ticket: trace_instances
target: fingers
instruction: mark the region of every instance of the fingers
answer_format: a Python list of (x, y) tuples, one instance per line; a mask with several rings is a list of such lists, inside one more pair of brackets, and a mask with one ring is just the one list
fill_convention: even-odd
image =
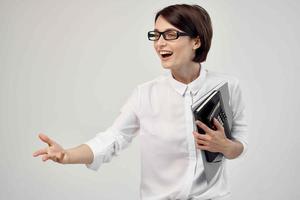
[(63, 157), (63, 155), (60, 151), (59, 153), (53, 154), (44, 154), (42, 157), (42, 161), (44, 161), (44, 162), (48, 160), (51, 160), (55, 162), (61, 162), (61, 161)]
[(206, 125), (202, 122), (198, 120), (195, 122), (198, 126), (199, 127), (203, 129), (205, 133), (210, 134), (211, 134), (213, 130), (211, 129)]
[(54, 156), (48, 155), (50, 154), (47, 154), (43, 155), (42, 159), (44, 162), (48, 160), (51, 160), (55, 162), (58, 162), (58, 158)]
[(210, 144), (206, 141), (202, 140), (197, 140), (196, 143), (197, 144), (201, 146), (207, 146)]
[(212, 137), (209, 135), (205, 134), (201, 134), (197, 132), (193, 132), (194, 135), (197, 140), (210, 141)]
[(41, 140), (49, 145), (50, 146), (39, 150), (38, 150), (32, 154), (34, 157), (41, 156), (43, 161), (51, 160), (55, 162), (62, 163), (63, 159), (64, 159), (65, 153), (62, 147), (54, 141), (50, 139), (47, 135), (41, 133), (38, 135)]
[(209, 142), (204, 140), (198, 139), (197, 139), (195, 143), (196, 144), (196, 148), (202, 150), (210, 150), (210, 146)]
[(40, 132), (39, 137), (42, 141), (46, 143), (50, 146), (53, 145), (54, 142), (46, 135), (41, 133)]
[(214, 125), (217, 129), (218, 130), (213, 130), (211, 129), (206, 125), (202, 122), (198, 121), (196, 121), (196, 123), (205, 133), (206, 134), (201, 134), (197, 132), (193, 132), (193, 133), (195, 137), (196, 148), (201, 150), (205, 150), (213, 152), (221, 152), (220, 149), (224, 140), (224, 134), (225, 136), (224, 129), (224, 128), (220, 122), (215, 118), (213, 120)]
[(213, 119), (214, 123), (215, 127), (216, 125), (217, 130), (223, 130), (224, 128), (220, 122), (215, 118)]
[(36, 157), (40, 155), (48, 154), (47, 153), (47, 148), (43, 148), (45, 149), (41, 149), (33, 153), (33, 156)]
[(205, 150), (209, 151), (211, 149), (209, 147), (204, 145), (200, 145), (196, 143), (196, 148), (200, 149), (201, 150)]
[(47, 154), (46, 154), (42, 156), (42, 159), (44, 162), (48, 160), (49, 158), (50, 160), (50, 156)]

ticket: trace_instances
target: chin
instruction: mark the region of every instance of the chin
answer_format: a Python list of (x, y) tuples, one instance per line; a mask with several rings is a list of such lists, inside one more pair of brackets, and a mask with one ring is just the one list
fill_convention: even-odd
[(170, 64), (162, 62), (161, 64), (164, 69), (171, 69), (172, 67)]

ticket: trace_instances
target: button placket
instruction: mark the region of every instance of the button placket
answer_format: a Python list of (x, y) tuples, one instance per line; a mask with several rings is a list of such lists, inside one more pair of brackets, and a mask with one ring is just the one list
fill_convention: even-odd
[(186, 134), (188, 144), (189, 160), (190, 160), (188, 169), (187, 173), (186, 186), (183, 190), (181, 194), (183, 199), (187, 198), (191, 189), (193, 181), (193, 178), (195, 174), (196, 167), (197, 161), (197, 157), (195, 144), (193, 135), (192, 133), (194, 129), (193, 116), (191, 108), (193, 102), (192, 95), (192, 94), (189, 88), (187, 86), (187, 88), (184, 95), (185, 111), (186, 123), (187, 130), (186, 131), (187, 136)]

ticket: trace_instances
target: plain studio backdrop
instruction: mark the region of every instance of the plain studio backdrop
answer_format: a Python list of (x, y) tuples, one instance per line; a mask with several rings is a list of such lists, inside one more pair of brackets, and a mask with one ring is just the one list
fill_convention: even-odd
[(210, 70), (231, 74), (240, 80), (246, 105), (249, 125), (249, 150), (246, 157), (229, 161), (228, 170), (233, 200), (282, 199), (296, 200), (300, 198), (299, 151), (299, 107), (300, 97), (298, 88), (300, 39), (299, 17), (300, 3), (296, 0), (240, 1), (236, 0), (218, 1), (85, 1), (34, 1), (0, 0), (0, 147), (1, 151), (0, 172), (0, 199), (103, 199), (107, 200), (122, 199), (138, 200), (139, 196), (140, 166), (139, 135), (131, 145), (109, 163), (102, 165), (98, 172), (90, 171), (83, 165), (60, 165), (50, 161), (45, 163), (39, 158), (32, 158), (32, 152), (45, 146), (36, 136), (41, 132), (47, 134), (66, 148), (74, 147), (88, 140), (111, 125), (118, 114), (121, 107), (136, 85), (152, 79), (165, 72), (162, 68), (160, 61), (146, 35), (148, 31), (153, 29), (155, 12), (168, 5), (178, 3), (196, 3), (206, 8), (212, 19), (214, 31), (212, 46), (204, 67)]

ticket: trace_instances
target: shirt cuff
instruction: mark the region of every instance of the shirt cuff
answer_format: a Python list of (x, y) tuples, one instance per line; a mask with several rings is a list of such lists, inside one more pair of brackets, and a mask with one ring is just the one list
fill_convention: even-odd
[(243, 145), (243, 150), (241, 154), (234, 159), (239, 159), (245, 156), (246, 153), (248, 149), (248, 145), (247, 142), (244, 141), (237, 138), (234, 139), (239, 142)]
[(93, 170), (98, 170), (101, 165), (106, 162), (109, 162), (115, 153), (114, 143), (116, 142), (116, 139), (114, 135), (111, 131), (106, 131), (100, 133), (94, 138), (84, 143), (85, 144), (89, 146), (93, 153), (93, 162), (90, 164), (86, 164), (86, 167)]
[(93, 160), (91, 164), (86, 164), (86, 167), (92, 170), (97, 171), (101, 165), (102, 163), (98, 156), (94, 156), (96, 155), (96, 150), (95, 152), (96, 146), (96, 145), (98, 146), (95, 141), (91, 140), (85, 143), (84, 144), (88, 145), (92, 151), (93, 153)]

